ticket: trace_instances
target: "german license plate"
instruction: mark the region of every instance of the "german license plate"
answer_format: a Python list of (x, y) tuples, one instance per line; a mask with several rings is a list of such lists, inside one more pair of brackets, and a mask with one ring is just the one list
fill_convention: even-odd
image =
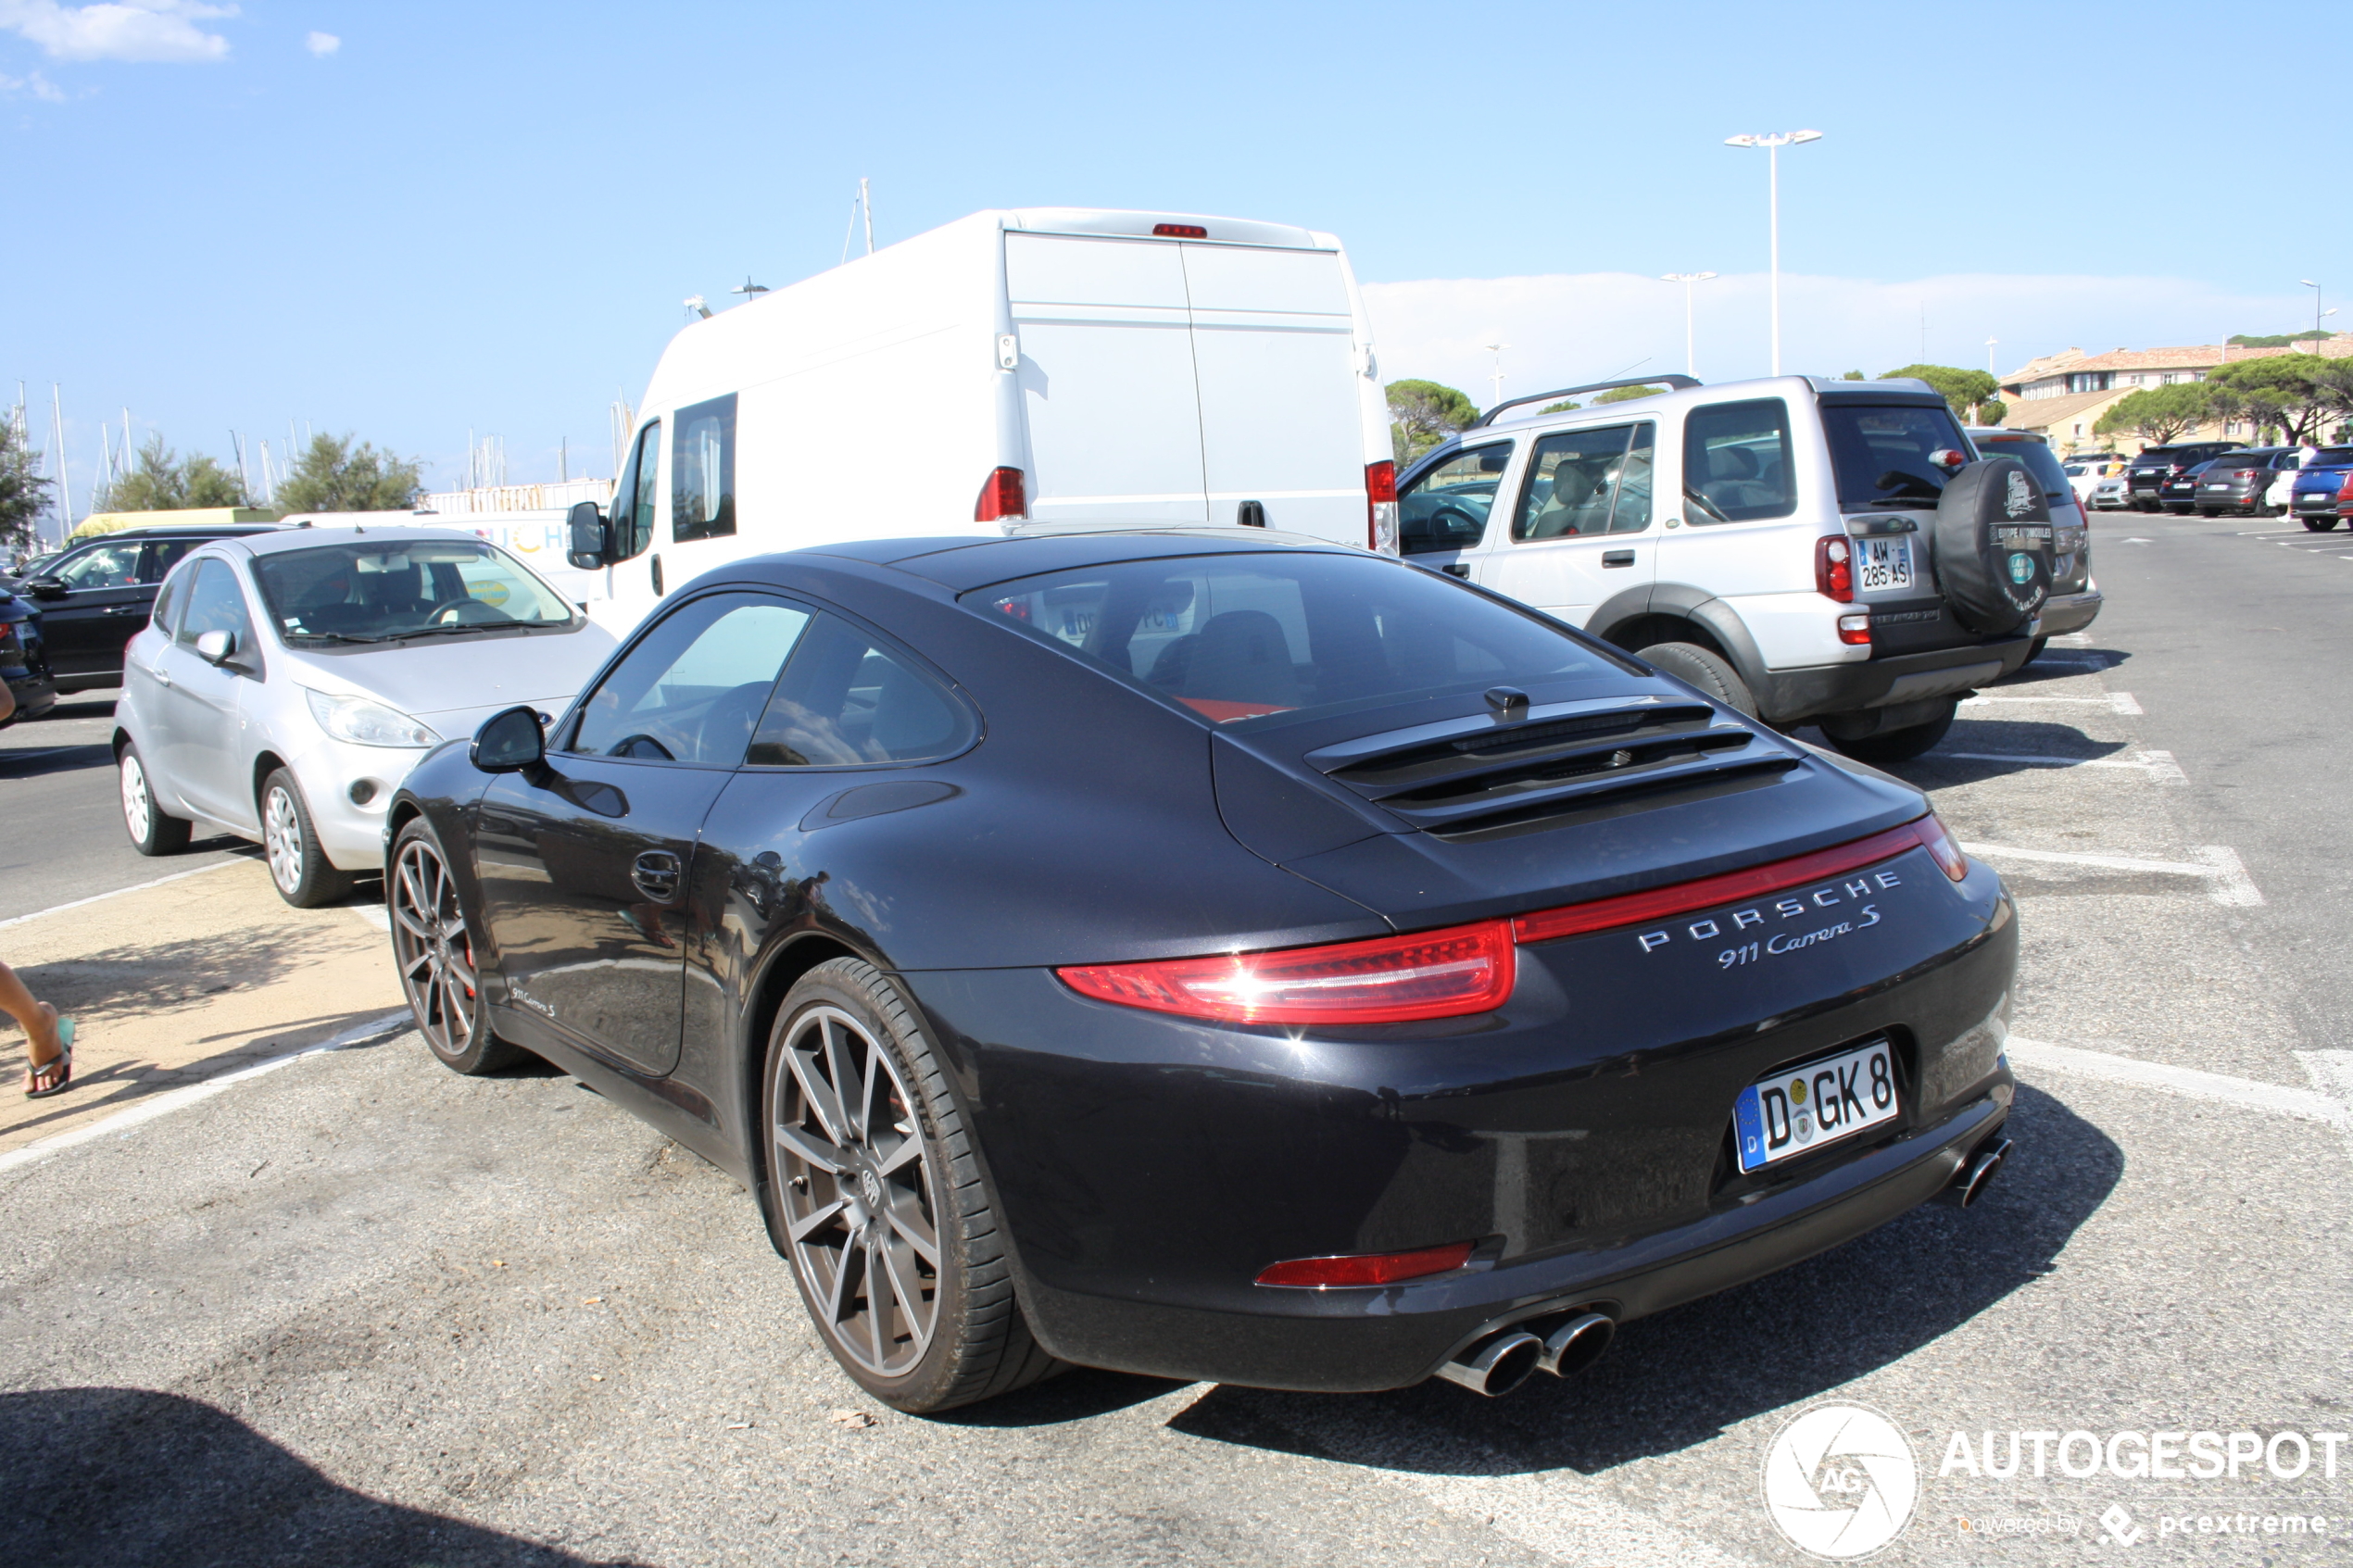
[(1859, 586), (1864, 591), (1910, 588), (1914, 583), (1910, 539), (1906, 537), (1868, 538), (1859, 540), (1861, 570)]
[(1812, 1061), (1748, 1086), (1735, 1100), (1734, 1129), (1741, 1171), (1746, 1173), (1804, 1154), (1897, 1119), (1900, 1110), (1890, 1045), (1881, 1038), (1856, 1048)]

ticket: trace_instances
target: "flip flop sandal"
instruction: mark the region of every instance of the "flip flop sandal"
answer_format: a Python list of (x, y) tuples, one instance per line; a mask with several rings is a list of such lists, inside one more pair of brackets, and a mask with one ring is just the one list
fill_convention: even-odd
[(46, 1098), (62, 1093), (70, 1086), (72, 1078), (72, 1047), (75, 1031), (73, 1020), (61, 1017), (57, 1022), (62, 1052), (57, 1058), (31, 1068), (31, 1073), (45, 1074), (52, 1072), (59, 1073), (57, 1082), (48, 1088), (25, 1090), (25, 1098), (29, 1099)]

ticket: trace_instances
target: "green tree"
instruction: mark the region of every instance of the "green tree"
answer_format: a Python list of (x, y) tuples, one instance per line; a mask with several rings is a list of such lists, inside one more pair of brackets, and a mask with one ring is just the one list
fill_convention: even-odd
[(1468, 396), (1456, 389), (1427, 380), (1408, 379), (1389, 383), (1385, 390), (1388, 406), (1392, 417), (1392, 454), (1401, 465), (1437, 445), (1449, 435), (1468, 426), (1480, 412)]
[(2207, 389), (2197, 383), (2183, 383), (2141, 389), (2129, 394), (2111, 406), (2095, 422), (2094, 433), (2104, 436), (2120, 433), (2133, 433), (2150, 445), (2165, 445), (2205, 419), (2208, 409)]
[(2287, 444), (2301, 445), (2353, 409), (2353, 376), (2347, 376), (2344, 363), (2315, 355), (2292, 353), (2223, 364), (2213, 371), (2200, 389), (2210, 398), (2226, 393), (2240, 400), (2244, 414), (2258, 425), (2280, 431)]
[(1598, 395), (1594, 400), (1596, 406), (1637, 399), (1660, 395), (1667, 391), (1666, 387), (1647, 385), (1637, 385), (1612, 389)]
[(1981, 417), (1983, 407), (1994, 400), (2000, 385), (1994, 377), (1985, 372), (1933, 364), (1912, 364), (1884, 372), (1879, 379), (1916, 378), (1924, 382), (1944, 397), (1956, 416), (1979, 424), (1995, 422)]
[(2226, 340), (2227, 345), (2247, 347), (2287, 347), (2299, 341), (2310, 341), (2317, 334), (2310, 332), (2260, 335), (2234, 334)]
[(183, 459), (174, 457), (158, 433), (139, 449), (133, 468), (102, 491), (92, 509), (99, 511), (134, 511), (241, 507), (249, 505), (242, 480), (207, 455), (195, 454)]
[(1999, 426), (2007, 416), (2007, 403), (1998, 398), (1990, 398), (1978, 405), (1978, 423), (1986, 426)]
[(0, 419), (0, 547), (12, 550), (31, 545), (35, 521), (49, 505), (47, 492), (52, 481), (35, 471), (36, 458), (19, 433), (14, 419)]
[(1538, 411), (1541, 414), (1546, 414), (1577, 410), (1582, 408), (1582, 404), (1576, 400), (1571, 399), (1549, 405)]
[(1859, 370), (1851, 370), (1843, 373), (1843, 380), (1859, 382), (1867, 379)]
[(387, 453), (380, 453), (368, 443), (352, 445), (352, 435), (337, 436), (318, 433), (297, 461), (289, 478), (276, 488), (272, 503), (284, 512), (305, 512), (402, 510), (411, 507), (422, 491), (418, 464)]

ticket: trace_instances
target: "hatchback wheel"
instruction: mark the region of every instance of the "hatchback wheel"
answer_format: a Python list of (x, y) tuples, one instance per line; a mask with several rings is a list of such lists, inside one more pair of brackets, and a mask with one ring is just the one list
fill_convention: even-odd
[(795, 984), (780, 1009), (768, 1050), (765, 1104), (771, 1136), (767, 1196), (772, 1235), (792, 1264), (799, 1292), (823, 1339), (845, 1372), (875, 1397), (900, 1410), (921, 1414), (971, 1403), (1036, 1382), (1059, 1365), (1034, 1340), (1014, 1298), (1003, 1233), (946, 1078), (900, 993), (878, 970), (852, 958), (819, 964)]
[(2304, 527), (2309, 531), (2317, 532), (2334, 531), (2339, 520), (2335, 515), (2309, 516), (2302, 520)]
[(127, 832), (139, 854), (151, 857), (174, 854), (185, 849), (191, 839), (192, 822), (165, 814), (157, 802), (152, 784), (135, 743), (127, 743), (119, 759), (120, 798)]
[(393, 943), (403, 989), (422, 1034), (437, 1059), (454, 1071), (470, 1075), (493, 1072), (522, 1059), (526, 1052), (493, 1033), (480, 985), (478, 951), (459, 890), (434, 835), (421, 818), (407, 823), (396, 840), (386, 887)]
[(315, 908), (345, 896), (353, 885), (354, 876), (333, 866), (322, 850), (298, 784), (289, 770), (280, 769), (271, 773), (264, 784), (261, 803), (264, 849), (273, 884), (284, 901), (297, 908)]

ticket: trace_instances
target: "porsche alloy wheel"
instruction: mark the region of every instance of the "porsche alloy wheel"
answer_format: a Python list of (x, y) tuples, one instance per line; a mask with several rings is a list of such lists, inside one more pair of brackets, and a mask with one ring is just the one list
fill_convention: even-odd
[(477, 950), (458, 886), (433, 836), (419, 821), (410, 822), (396, 841), (387, 891), (392, 939), (402, 986), (420, 1032), (437, 1059), (457, 1072), (474, 1075), (504, 1066), (522, 1053), (490, 1031), (483, 1000)]
[(941, 1259), (936, 1176), (911, 1097), (896, 1062), (863, 1024), (842, 1008), (818, 1004), (797, 1016), (778, 1055), (776, 1148), (783, 1172), (785, 1220), (795, 1262), (835, 1350), (882, 1379), (904, 1376), (921, 1361), (937, 1328)]

